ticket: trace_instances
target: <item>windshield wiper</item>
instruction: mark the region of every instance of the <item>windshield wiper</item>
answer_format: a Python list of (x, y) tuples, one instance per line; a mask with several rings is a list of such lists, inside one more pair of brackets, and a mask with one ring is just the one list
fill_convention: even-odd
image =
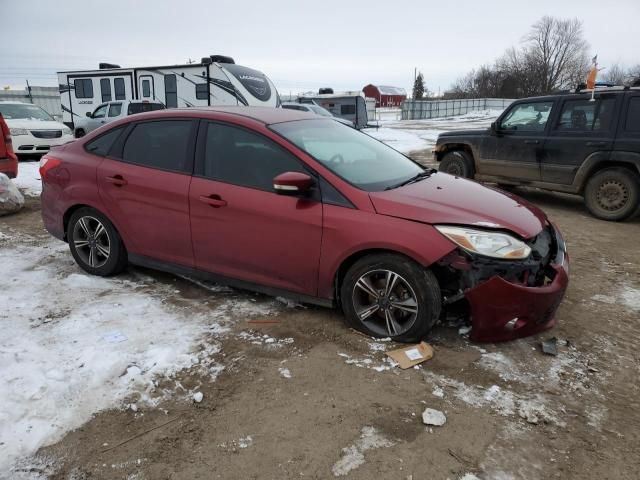
[(415, 183), (423, 179), (431, 176), (432, 174), (438, 171), (434, 169), (427, 169), (422, 171), (410, 178), (404, 181), (394, 185), (386, 187), (385, 190), (390, 190), (394, 189), (413, 183)]

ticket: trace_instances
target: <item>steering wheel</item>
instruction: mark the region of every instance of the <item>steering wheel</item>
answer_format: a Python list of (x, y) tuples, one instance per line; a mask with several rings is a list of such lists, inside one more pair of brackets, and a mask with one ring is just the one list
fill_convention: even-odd
[(329, 160), (330, 163), (344, 163), (344, 159), (342, 155), (340, 154), (334, 154)]

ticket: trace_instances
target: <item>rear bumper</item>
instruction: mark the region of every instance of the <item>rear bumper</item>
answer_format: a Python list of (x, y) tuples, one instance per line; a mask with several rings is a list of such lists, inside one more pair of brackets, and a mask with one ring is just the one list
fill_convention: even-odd
[(569, 260), (563, 241), (549, 271), (554, 272), (551, 282), (539, 287), (530, 287), (510, 282), (498, 276), (494, 276), (488, 280), (465, 292), (465, 297), (469, 303), (472, 326), (470, 339), (480, 342), (499, 342), (527, 336), (549, 329), (556, 324), (556, 312), (565, 294), (569, 281)]
[(18, 161), (16, 157), (10, 157), (6, 158), (0, 158), (0, 173), (6, 174), (9, 178), (13, 178), (17, 177), (18, 171)]

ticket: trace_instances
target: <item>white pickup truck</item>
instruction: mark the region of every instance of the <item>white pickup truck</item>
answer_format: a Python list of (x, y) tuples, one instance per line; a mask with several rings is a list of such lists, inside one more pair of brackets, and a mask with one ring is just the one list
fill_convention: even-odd
[(166, 108), (164, 104), (158, 101), (136, 100), (123, 100), (119, 101), (113, 101), (102, 103), (92, 112), (87, 112), (86, 118), (77, 119), (74, 123), (74, 137), (79, 138), (95, 129), (105, 124), (133, 114), (163, 109)]

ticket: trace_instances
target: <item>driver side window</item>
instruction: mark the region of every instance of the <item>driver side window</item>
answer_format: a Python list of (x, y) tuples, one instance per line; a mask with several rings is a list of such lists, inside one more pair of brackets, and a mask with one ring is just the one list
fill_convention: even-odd
[(108, 106), (109, 105), (105, 104), (97, 108), (92, 115), (92, 118), (103, 118), (105, 117)]
[(282, 173), (289, 171), (307, 173), (297, 158), (267, 138), (244, 129), (221, 124), (209, 123), (207, 129), (204, 157), (204, 163), (200, 170), (204, 177), (223, 182), (273, 192), (273, 178)]
[(533, 131), (540, 132), (544, 131), (553, 105), (552, 101), (548, 102), (539, 102), (523, 103), (516, 105), (505, 115), (500, 124), (500, 129), (512, 131)]

